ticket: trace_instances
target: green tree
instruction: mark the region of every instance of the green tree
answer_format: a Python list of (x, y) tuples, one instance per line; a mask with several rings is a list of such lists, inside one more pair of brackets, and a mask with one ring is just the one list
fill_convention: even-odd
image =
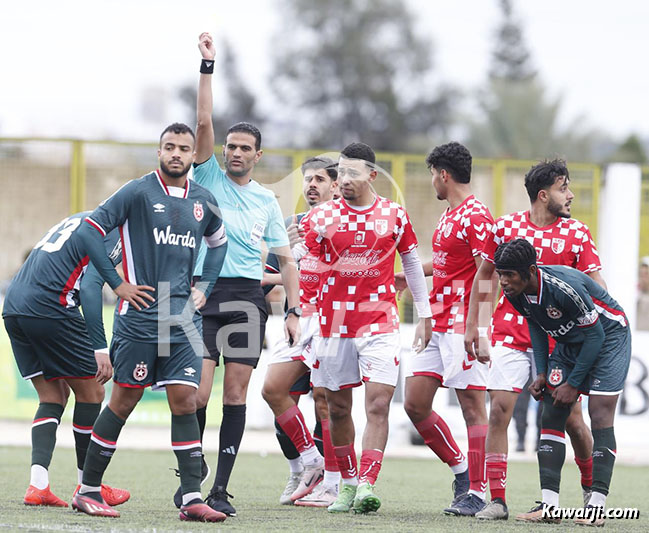
[(628, 137), (622, 144), (618, 146), (616, 150), (609, 159), (612, 162), (626, 162), (631, 163), (646, 164), (648, 160), (642, 143), (638, 137), (633, 134)]
[(583, 119), (576, 120), (566, 128), (561, 128), (559, 121), (561, 106), (561, 98), (549, 98), (545, 88), (532, 65), (532, 59), (525, 42), (522, 25), (513, 12), (511, 0), (500, 0), (502, 20), (496, 32), (487, 86), (477, 95), (478, 119), (469, 121), (468, 142), (475, 156), (532, 159), (561, 155), (573, 160), (587, 160), (592, 158), (595, 145), (600, 135), (583, 127)]
[(278, 6), (283, 15), (282, 33), (275, 39), (272, 85), (286, 109), (282, 116), (293, 132), (290, 142), (315, 145), (325, 148), (340, 147), (353, 140), (361, 140), (380, 150), (401, 150), (416, 149), (411, 143), (415, 138), (445, 131), (450, 122), (451, 104), (456, 93), (449, 88), (435, 88), (432, 78), (433, 69), (430, 43), (414, 33), (413, 17), (403, 0), (332, 0), (325, 2), (314, 0), (282, 0)]

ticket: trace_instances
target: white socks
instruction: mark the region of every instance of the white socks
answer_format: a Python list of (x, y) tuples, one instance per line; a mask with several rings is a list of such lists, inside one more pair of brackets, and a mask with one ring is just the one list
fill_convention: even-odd
[(48, 470), (41, 465), (35, 464), (31, 466), (31, 471), (30, 484), (40, 490), (46, 489), (49, 484)]

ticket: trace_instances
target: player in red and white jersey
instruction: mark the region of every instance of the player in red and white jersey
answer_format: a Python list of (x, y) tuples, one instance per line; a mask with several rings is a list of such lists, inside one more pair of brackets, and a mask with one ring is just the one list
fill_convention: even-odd
[[(601, 285), (606, 286), (600, 274), (601, 267), (599, 257), (588, 227), (580, 221), (570, 218), (570, 206), (574, 195), (569, 188), (569, 172), (563, 160), (542, 161), (532, 167), (525, 177), (525, 184), (531, 203), (530, 210), (502, 216), (496, 220), (483, 251), (483, 261), (475, 278), (465, 338), (465, 347), (469, 353), (475, 353), (479, 360), (490, 361), (488, 385), (491, 403), (486, 459), (492, 501), (477, 517), (485, 519), (500, 519), (508, 515), (505, 496), (508, 446), (507, 430), (517, 398), (528, 379), (530, 371), (535, 372), (529, 333), (525, 320), (502, 295), (493, 314), (491, 328), (491, 352), (485, 335), (478, 332), (478, 311), (484, 317), (489, 314), (480, 309), (481, 302), (488, 302), (487, 307), (491, 307), (492, 293), (476, 289), (482, 281), (490, 278), (495, 270), (494, 253), (499, 244), (518, 238), (525, 238), (536, 248), (539, 265), (566, 265), (585, 272)], [(581, 472), (581, 481), (585, 496), (589, 492), (592, 479), (592, 437), (581, 413), (581, 403), (576, 403), (566, 426), (575, 452), (575, 460)]]
[[(448, 514), (472, 516), (485, 506), (486, 481), (485, 462), (485, 442), (487, 430), (486, 396), (487, 366), (478, 362), (465, 352), (463, 342), (464, 329), (472, 283), (481, 259), (480, 255), (494, 220), (487, 207), (472, 195), (470, 182), (472, 158), (468, 149), (456, 141), (435, 147), (426, 159), (438, 200), (445, 200), (449, 205), (441, 217), (433, 236), (433, 259), (424, 265), (425, 275), (433, 277), (433, 287), (429, 297), (433, 314), (433, 337), (423, 353), (414, 354), (409, 358), (405, 392), (405, 410), (425, 442), (451, 469), (455, 475), (453, 503), (445, 510)], [(455, 441), (446, 423), (432, 408), (435, 395), (440, 386), (455, 388), (467, 427), (469, 443), (468, 462)], [(404, 277), (397, 275), (398, 289), (404, 289)]]
[[(273, 354), (266, 374), (262, 395), (275, 415), (278, 440), (288, 460), (291, 471), (286, 487), (280, 498), (280, 503), (304, 506), (327, 507), (337, 498), (340, 477), (336, 463), (329, 430), (329, 419), (324, 389), (315, 387), (313, 394), (318, 425), (321, 429), (322, 455), (318, 449), (314, 439), (316, 432), (312, 435), (297, 404), (300, 395), (310, 392), (310, 371), (315, 360), (314, 337), (319, 334), (319, 316), (317, 308), (317, 298), (322, 276), (319, 267), (324, 265), (304, 247), (300, 234), (305, 235), (309, 228), (309, 213), (303, 213), (286, 221), (296, 220), (297, 224), (289, 226), (289, 235), (294, 246), (294, 257), (299, 260), (299, 279), (300, 309), (292, 311), (300, 313), (300, 339), (290, 344), (282, 338), (273, 348)], [(328, 157), (314, 157), (306, 160), (300, 167), (303, 175), (303, 194), (310, 208), (332, 199), (338, 188), (336, 162)], [(278, 259), (271, 252), (267, 259), (263, 283), (272, 286), (282, 283)]]
[[(380, 500), (372, 491), (380, 469), (387, 440), (389, 407), (397, 381), (400, 358), (399, 318), (395, 300), (394, 269), (395, 253), (399, 252), (419, 316), (414, 347), (424, 349), (431, 336), (430, 309), (422, 267), (416, 250), (417, 240), (405, 209), (398, 204), (374, 194), (370, 184), (376, 179), (375, 154), (370, 147), (362, 143), (352, 143), (342, 150), (339, 162), (339, 185), (342, 198), (318, 206), (311, 215), (312, 228), (306, 236), (306, 246), (330, 269), (321, 290), (319, 303), (321, 336), (315, 343), (316, 359), (312, 373), (313, 385), (325, 387), (330, 419), (330, 429), (335, 452), (343, 483), (337, 500), (327, 509), (331, 512), (347, 512), (353, 507), (356, 512), (376, 511), (380, 506)], [(353, 387), (366, 384), (365, 399), (367, 421), (359, 471), (354, 450), (354, 426), (351, 414)]]

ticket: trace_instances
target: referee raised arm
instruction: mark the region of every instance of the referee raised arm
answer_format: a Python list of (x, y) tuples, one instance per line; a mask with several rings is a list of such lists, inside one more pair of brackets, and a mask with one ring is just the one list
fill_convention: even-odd
[[(206, 32), (199, 36), (199, 48), (203, 58), (198, 93), (197, 114), (195, 180), (210, 190), (218, 200), (228, 235), (229, 247), (220, 277), (202, 312), (204, 341), (209, 353), (204, 357), (197, 405), (201, 436), (205, 426), (206, 406), (209, 400), (215, 368), (222, 355), (225, 366), (223, 389), (223, 416), (220, 431), (219, 456), (214, 484), (206, 501), (214, 509), (235, 517), (236, 511), (228, 501), (227, 486), (245, 427), (246, 395), (251, 373), (258, 363), (263, 342), (267, 317), (266, 305), (260, 283), (263, 274), (261, 240), (265, 241), (269, 249), (278, 256), (289, 308), (285, 324), (287, 338), (297, 340), (300, 334), (298, 316), (290, 312), (292, 308), (299, 308), (298, 275), (292, 257), (281, 211), (273, 193), (252, 179), (253, 169), (262, 156), (260, 131), (249, 123), (236, 123), (227, 132), (223, 147), (224, 171), (219, 167), (214, 154), (215, 137), (212, 122), (212, 89), (211, 82), (215, 53), (212, 37)], [(196, 266), (195, 276), (201, 276), (202, 252)]]

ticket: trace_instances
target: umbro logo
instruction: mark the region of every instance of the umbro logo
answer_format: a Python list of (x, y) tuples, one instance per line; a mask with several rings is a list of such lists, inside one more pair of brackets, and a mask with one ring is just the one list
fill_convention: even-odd
[(234, 446), (230, 446), (222, 450), (222, 453), (234, 455), (236, 455), (236, 450)]
[(196, 371), (195, 369), (191, 367), (186, 367), (188, 368), (184, 368), (185, 376), (188, 376), (193, 377)]
[(166, 206), (160, 203), (157, 203), (153, 205), (155, 214), (156, 213), (164, 213), (165, 207)]

